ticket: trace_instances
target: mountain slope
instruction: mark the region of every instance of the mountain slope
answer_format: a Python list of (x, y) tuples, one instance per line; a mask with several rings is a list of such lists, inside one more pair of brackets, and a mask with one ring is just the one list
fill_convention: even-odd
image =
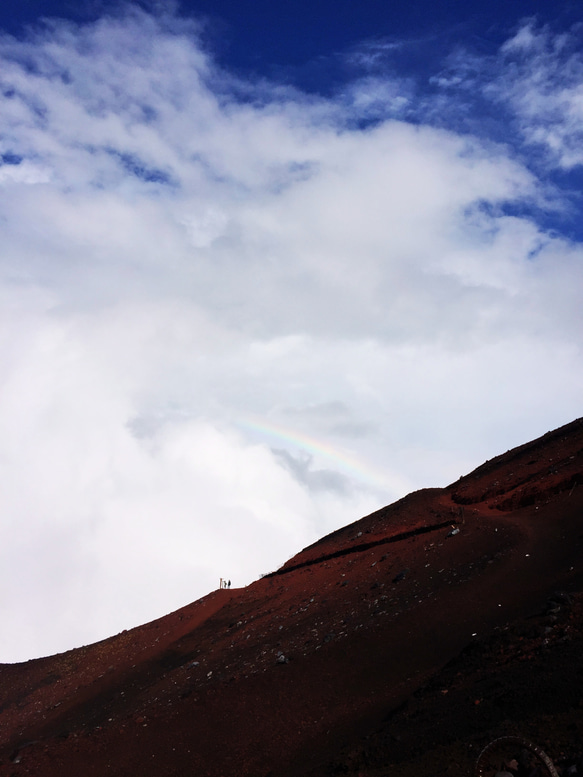
[[(482, 656), (482, 675), (467, 682), (478, 684), (498, 672), (493, 643), (502, 629), (520, 639), (522, 624), (537, 616), (557, 590), (575, 593), (583, 589), (583, 423), (583, 418), (488, 462), (447, 488), (421, 490), (320, 540), (291, 559), (282, 568), (243, 589), (216, 592), (162, 619), (85, 648), (23, 664), (0, 666), (0, 775), (139, 775), (275, 776), (342, 774), (380, 774), (386, 764), (423, 775), (423, 753), (433, 753), (440, 736), (434, 726), (453, 699), (440, 686), (455, 660), (470, 677), (478, 668), (462, 664), (468, 653)], [(483, 739), (505, 722), (504, 704), (473, 728), (460, 724), (469, 719), (463, 703), (458, 718), (468, 750), (471, 738)], [(575, 644), (581, 629), (574, 604), (568, 639)], [(565, 658), (565, 668), (577, 693), (581, 678)], [(387, 733), (400, 728), (408, 731), (406, 742)], [(410, 713), (415, 704), (428, 711), (425, 719)]]

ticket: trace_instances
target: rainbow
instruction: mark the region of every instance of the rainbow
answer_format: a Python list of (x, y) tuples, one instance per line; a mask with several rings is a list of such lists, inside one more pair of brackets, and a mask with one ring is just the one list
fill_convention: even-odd
[(401, 484), (391, 482), (391, 478), (363, 465), (360, 461), (327, 443), (307, 435), (276, 424), (265, 424), (248, 418), (239, 421), (237, 425), (244, 430), (253, 432), (265, 438), (301, 449), (315, 456), (323, 458), (332, 463), (356, 479), (367, 482), (386, 491), (396, 489), (401, 490)]

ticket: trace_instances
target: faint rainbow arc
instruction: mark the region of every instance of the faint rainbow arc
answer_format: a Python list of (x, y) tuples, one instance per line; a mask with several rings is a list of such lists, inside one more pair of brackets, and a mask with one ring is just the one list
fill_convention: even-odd
[(323, 457), (333, 462), (341, 468), (361, 480), (365, 480), (385, 490), (389, 489), (388, 479), (370, 468), (365, 467), (360, 461), (322, 441), (302, 433), (274, 424), (267, 424), (249, 419), (243, 419), (237, 423), (242, 428), (259, 433), (267, 437), (283, 442), (290, 443), (315, 455)]

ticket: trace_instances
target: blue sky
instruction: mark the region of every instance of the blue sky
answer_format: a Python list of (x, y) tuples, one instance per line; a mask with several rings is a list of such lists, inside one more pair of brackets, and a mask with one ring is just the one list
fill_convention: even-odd
[[(227, 67), (271, 77), (288, 67), (288, 80), (296, 82), (309, 65), (338, 57), (367, 40), (390, 39), (400, 42), (423, 39), (429, 47), (443, 46), (445, 41), (474, 45), (491, 52), (508, 38), (522, 19), (536, 16), (541, 24), (549, 23), (563, 30), (580, 21), (580, 8), (577, 2), (552, 3), (547, 0), (522, 0), (467, 3), (461, 0), (436, 3), (417, 0), (407, 3), (388, 3), (377, 0), (322, 2), (307, 3), (303, 0), (292, 0), (282, 5), (266, 0), (203, 0), (174, 4), (154, 1), (138, 3), (145, 10), (158, 11), (174, 7), (177, 15), (198, 20), (204, 24), (209, 41), (222, 64)], [(0, 26), (12, 34), (21, 34), (26, 26), (37, 23), (42, 17), (58, 17), (82, 23), (95, 20), (107, 12), (117, 12), (121, 4), (117, 2), (73, 2), (69, 0), (24, 0), (18, 3), (5, 3), (0, 11)], [(329, 88), (325, 78), (311, 85), (316, 89)]]
[(494, 455), (581, 416), (583, 241), (581, 206), (583, 83), (580, 14), (575, 4), (400, 4), (396, 10), (373, 0), (361, 3), (228, 3), (165, 5), (26, 3), (0, 11), (0, 313), (0, 496), (4, 538), (0, 560), (1, 660), (16, 661), (82, 644), (152, 619), (207, 593), (224, 577), (245, 585), (324, 534), (420, 487), (445, 485)]

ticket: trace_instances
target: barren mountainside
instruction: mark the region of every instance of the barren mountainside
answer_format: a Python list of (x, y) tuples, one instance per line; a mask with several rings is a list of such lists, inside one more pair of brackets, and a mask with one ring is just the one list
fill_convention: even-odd
[(583, 745), (583, 418), (489, 461), (446, 488), (421, 490), (321, 539), (289, 560), (284, 566), (243, 589), (219, 590), (163, 618), (90, 646), (21, 664), (0, 665), (0, 777), (40, 776), (241, 777), (460, 775), (471, 774), (479, 750), (495, 737), (513, 733), (538, 741), (558, 764), (577, 758)]

